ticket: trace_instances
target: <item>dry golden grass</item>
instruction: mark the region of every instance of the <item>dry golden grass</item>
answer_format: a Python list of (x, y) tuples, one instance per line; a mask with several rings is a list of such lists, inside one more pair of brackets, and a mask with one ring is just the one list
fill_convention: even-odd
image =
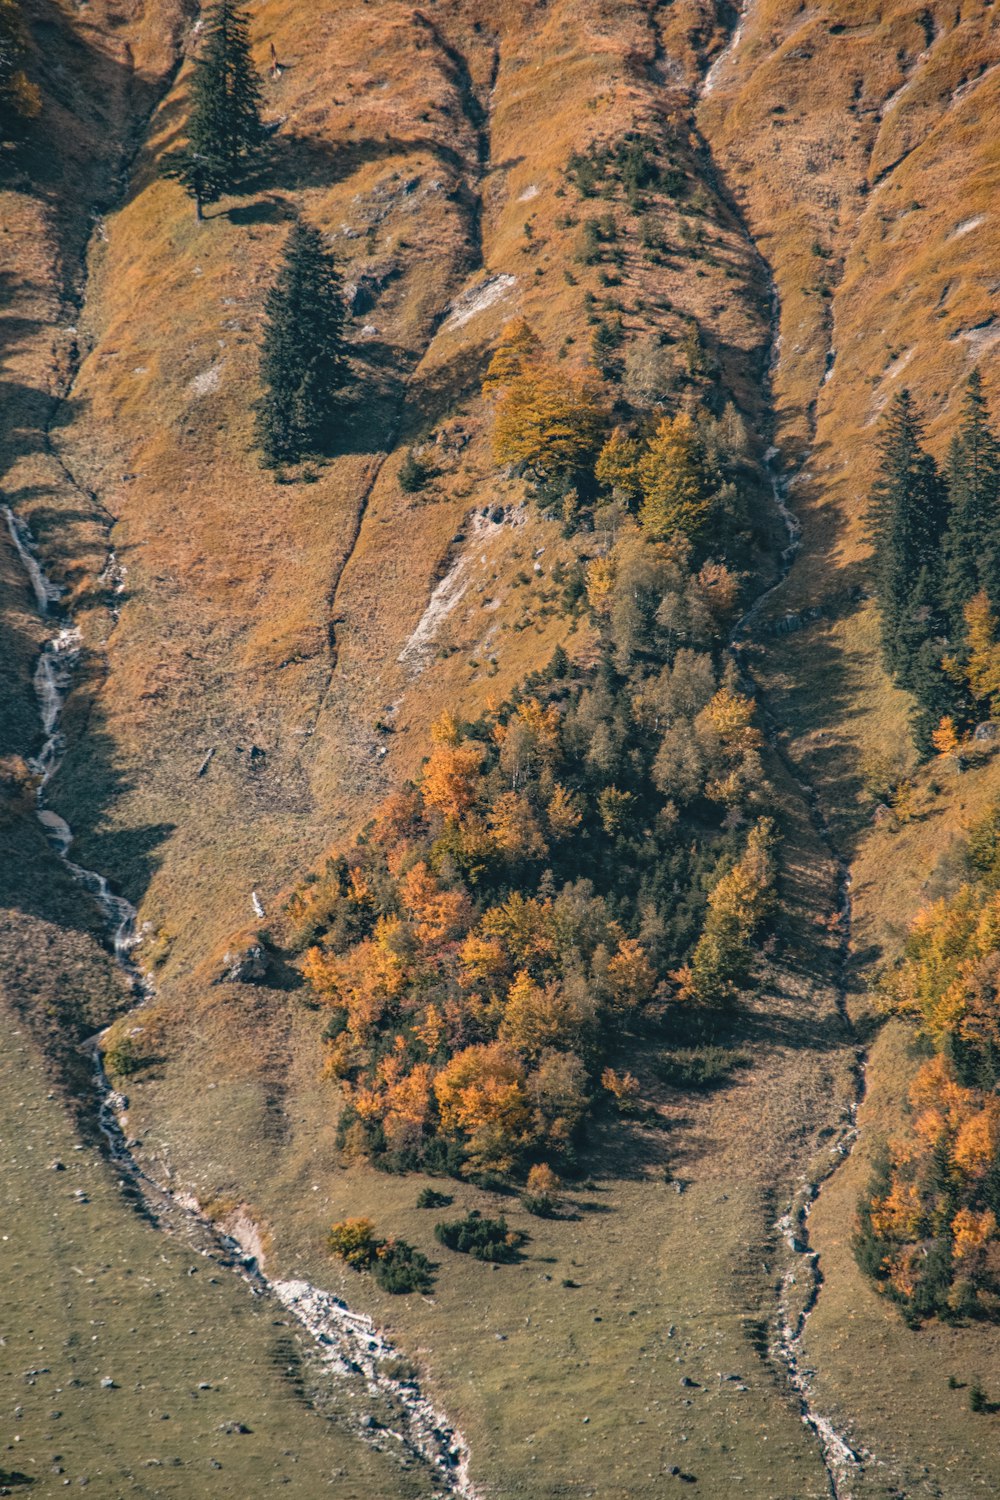
[[(876, 754), (908, 758), (906, 697), (889, 686), (879, 662), (877, 616), (866, 594), (864, 508), (872, 476), (878, 417), (896, 390), (907, 384), (926, 415), (931, 446), (940, 457), (951, 433), (965, 376), (979, 362), (988, 393), (994, 386), (993, 296), (985, 269), (996, 257), (1000, 227), (991, 210), (999, 167), (988, 121), (996, 108), (998, 41), (989, 13), (973, 7), (852, 6), (798, 11), (778, 0), (761, 0), (749, 10), (743, 37), (701, 111), (702, 124), (774, 273), (781, 304), (780, 357), (774, 375), (778, 441), (791, 483), (789, 502), (803, 521), (802, 550), (785, 586), (772, 597), (773, 614), (824, 605), (826, 618), (767, 645), (758, 665), (793, 759), (818, 789), (840, 846), (852, 856), (852, 945), (861, 981), (867, 964), (895, 951), (917, 907), (956, 880), (961, 833), (997, 794), (996, 761), (959, 778), (940, 762), (919, 772), (915, 819), (897, 829), (890, 820), (874, 828), (859, 792), (865, 762)], [(932, 1329), (913, 1335), (861, 1278), (848, 1248), (855, 1207), (876, 1137), (900, 1123), (901, 1102), (917, 1062), (908, 1055), (903, 1028), (893, 1025), (871, 1050), (859, 1152), (824, 1190), (811, 1222), (825, 1284), (810, 1325), (806, 1352), (816, 1367), (818, 1403), (895, 1474), (903, 1491), (926, 1484), (956, 1500), (996, 1486), (989, 1430), (967, 1411), (965, 1395), (945, 1388), (949, 1373), (965, 1381), (996, 1363), (993, 1331)], [(863, 1023), (868, 1004), (860, 992), (851, 1003)]]
[[(551, 570), (579, 545), (519, 506), (521, 488), (493, 470), (477, 374), (507, 317), (524, 313), (552, 353), (583, 360), (590, 336), (584, 293), (620, 300), (628, 333), (680, 336), (696, 316), (746, 410), (759, 415), (767, 297), (761, 266), (739, 223), (703, 180), (704, 218), (656, 206), (670, 247), (701, 224), (708, 243), (659, 267), (639, 253), (636, 216), (615, 205), (627, 256), (617, 288), (575, 260), (582, 219), (609, 206), (579, 199), (562, 174), (571, 152), (685, 113), (673, 61), (690, 74), (719, 40), (717, 22), (697, 0), (662, 11), (660, 41), (644, 6), (588, 0), (534, 7), (516, 0), (445, 0), (432, 7), (268, 0), (254, 8), (254, 46), (263, 67), (272, 40), (286, 71), (267, 87), (267, 114), (281, 123), (272, 178), (196, 227), (189, 202), (155, 168), (181, 127), (185, 73), (157, 107), (124, 205), (108, 216), (92, 250), (79, 379), (52, 435), (81, 492), (36, 439), (21, 444), (8, 480), (83, 608), (89, 646), (107, 655), (66, 715), (74, 748), (51, 793), (79, 831), (79, 853), (139, 900), (160, 965), (158, 1011), (172, 1055), (133, 1095), (150, 1157), (217, 1204), (251, 1203), (273, 1236), (275, 1267), (334, 1280), (321, 1240), (330, 1219), (362, 1211), (431, 1252), (432, 1219), (413, 1209), (418, 1183), (337, 1166), (332, 1147), (336, 1098), (316, 1073), (318, 1019), (279, 989), (210, 985), (227, 944), (249, 922), (254, 888), (270, 911), (280, 892), (421, 763), (429, 724), (446, 703), (471, 717), (564, 645), (584, 657), (592, 643), (553, 607)], [(890, 944), (950, 845), (961, 817), (992, 794), (994, 768), (965, 778), (959, 802), (922, 791), (921, 821), (868, 836), (856, 785), (865, 756), (902, 741), (907, 705), (878, 667), (874, 613), (852, 594), (864, 580), (860, 505), (871, 473), (872, 420), (906, 373), (942, 446), (973, 345), (964, 335), (991, 316), (995, 155), (984, 128), (994, 74), (951, 104), (953, 90), (995, 59), (988, 13), (931, 5), (942, 34), (929, 51), (917, 8), (890, 4), (875, 19), (859, 0), (828, 14), (760, 0), (699, 121), (776, 276), (782, 305), (777, 434), (788, 466), (806, 460), (790, 499), (805, 521), (802, 556), (770, 612), (831, 600), (830, 617), (755, 654), (788, 751), (821, 790), (838, 836), (858, 844), (856, 943)], [(726, 1092), (690, 1105), (643, 1079), (668, 1130), (608, 1125), (575, 1224), (536, 1222), (525, 1266), (495, 1272), (444, 1253), (435, 1299), (388, 1300), (354, 1277), (344, 1291), (390, 1321), (472, 1441), (476, 1474), (494, 1495), (659, 1495), (670, 1463), (696, 1474), (705, 1493), (800, 1497), (827, 1492), (814, 1445), (750, 1337), (773, 1306), (777, 1264), (772, 1222), (846, 1094), (845, 1053), (829, 991), (833, 872), (786, 784), (792, 946), (780, 993), (758, 1004), (746, 1026), (756, 1065)], [(277, 485), (251, 451), (260, 304), (295, 213), (326, 230), (349, 282), (367, 274), (385, 284), (356, 325), (366, 395), (343, 453), (308, 481)], [(16, 311), (39, 326), (12, 354), (14, 377), (29, 388), (49, 384), (60, 248), (40, 207), (23, 191), (4, 199), (24, 250)], [(854, 1164), (816, 1210), (828, 1282), (813, 1329), (831, 1407), (852, 1414), (848, 1350), (837, 1322), (871, 1301), (824, 1216), (856, 1192)], [(129, 585), (114, 633), (87, 593), (103, 562), (103, 532), (86, 490), (110, 510)], [(126, 35), (149, 87), (167, 66), (176, 13), (165, 5), (131, 22)], [(878, 1322), (882, 1367), (865, 1385), (879, 1439), (911, 1337)], [(438, 476), (423, 494), (405, 496), (396, 479), (405, 447), (430, 440)], [(932, 1371), (887, 1452), (908, 1464), (932, 1404)], [(450, 607), (419, 654), (406, 650), (441, 575), (455, 569)], [(873, 1109), (900, 1093), (907, 1060), (878, 1051), (871, 1070)], [(703, 172), (685, 124), (673, 149), (686, 171)], [(666, 1160), (693, 1184), (679, 1197), (660, 1180)], [(472, 517), (500, 505), (509, 522), (478, 531)], [(22, 704), (30, 631), (11, 674)], [(26, 398), (21, 423), (35, 434), (46, 413)], [(718, 1373), (746, 1372), (746, 1393), (724, 1391)], [(73, 335), (55, 338), (56, 376)]]

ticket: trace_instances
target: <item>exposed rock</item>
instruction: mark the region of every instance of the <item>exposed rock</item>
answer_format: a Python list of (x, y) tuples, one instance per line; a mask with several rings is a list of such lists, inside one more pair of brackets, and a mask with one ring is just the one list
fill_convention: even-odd
[(375, 306), (380, 295), (389, 284), (401, 275), (401, 268), (398, 262), (393, 259), (369, 266), (358, 274), (355, 282), (345, 285), (345, 296), (352, 315), (359, 316), (371, 311)]
[(227, 951), (223, 957), (223, 968), (219, 982), (258, 983), (266, 977), (267, 959), (265, 950), (259, 942), (251, 942), (245, 948)]

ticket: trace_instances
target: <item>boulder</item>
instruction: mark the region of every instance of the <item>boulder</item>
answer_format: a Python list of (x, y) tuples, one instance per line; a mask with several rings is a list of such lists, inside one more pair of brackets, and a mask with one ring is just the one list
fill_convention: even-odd
[(244, 947), (227, 951), (223, 957), (223, 971), (220, 977), (220, 982), (255, 983), (262, 981), (266, 976), (267, 958), (265, 950), (259, 942), (251, 942)]

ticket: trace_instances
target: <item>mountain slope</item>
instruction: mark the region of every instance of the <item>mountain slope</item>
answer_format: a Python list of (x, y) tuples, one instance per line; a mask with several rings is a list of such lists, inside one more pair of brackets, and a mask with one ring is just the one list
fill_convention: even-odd
[[(926, 1439), (947, 1367), (993, 1357), (989, 1329), (933, 1331), (907, 1404), (897, 1398), (914, 1339), (860, 1279), (847, 1245), (864, 1156), (830, 1178), (813, 1217), (825, 1288), (799, 1337), (818, 1283), (795, 1217), (849, 1144), (859, 1041), (846, 1013), (844, 858), (854, 860), (854, 951), (894, 944), (964, 816), (993, 796), (993, 768), (968, 775), (958, 796), (920, 784), (929, 816), (899, 833), (868, 827), (858, 792), (866, 758), (904, 741), (908, 702), (881, 674), (861, 525), (878, 415), (905, 372), (941, 450), (972, 358), (990, 375), (992, 317), (989, 111), (996, 40), (986, 8), (810, 9), (757, 0), (727, 39), (728, 16), (696, 4), (442, 1), (432, 6), (266, 0), (252, 11), (255, 59), (280, 63), (264, 90), (274, 149), (258, 179), (196, 224), (191, 204), (158, 165), (181, 136), (197, 23), (168, 5), (70, 19), (39, 2), (30, 12), (47, 106), (17, 156), (10, 223), (23, 259), (11, 296), (13, 434), (2, 483), (82, 628), (85, 648), (64, 717), (68, 754), (45, 795), (75, 831), (74, 859), (106, 874), (137, 908), (155, 991), (138, 1020), (156, 1040), (157, 1064), (130, 1081), (129, 1125), (152, 1172), (267, 1246), (268, 1272), (335, 1287), (386, 1324), (471, 1446), (471, 1478), (482, 1495), (658, 1495), (675, 1468), (715, 1495), (892, 1495), (928, 1466), (942, 1495), (967, 1494), (948, 1466), (963, 1443), (994, 1479), (975, 1416), (950, 1413), (943, 1436)], [(417, 774), (442, 709), (472, 722), (563, 649), (582, 672), (600, 655), (593, 620), (564, 606), (563, 579), (603, 550), (603, 537), (546, 516), (491, 452), (493, 405), (479, 385), (504, 323), (526, 316), (550, 360), (585, 366), (598, 315), (621, 318), (623, 385), (647, 415), (666, 389), (741, 409), (759, 455), (774, 438), (779, 488), (803, 526), (794, 560), (766, 488), (756, 486), (758, 558), (733, 659), (761, 690), (768, 774), (783, 828), (781, 946), (727, 1038), (751, 1063), (706, 1095), (673, 1085), (661, 1037), (635, 1060), (646, 1114), (602, 1117), (583, 1151), (570, 1221), (529, 1219), (509, 1196), (466, 1181), (453, 1187), (456, 1208), (500, 1209), (532, 1235), (526, 1260), (501, 1270), (450, 1257), (431, 1298), (392, 1298), (329, 1260), (329, 1222), (358, 1213), (436, 1253), (416, 1181), (345, 1162), (336, 1146), (337, 1091), (321, 1076), (323, 1018), (307, 1005), (288, 954), (273, 955), (264, 983), (234, 982), (231, 963), (264, 921), (274, 937), (287, 890), (363, 827), (384, 795)], [(278, 478), (260, 467), (251, 435), (263, 298), (297, 214), (322, 229), (349, 286), (357, 399), (337, 457)], [(95, 944), (100, 917), (43, 841), (13, 765), (4, 834), (12, 857), (10, 944), (27, 943), (54, 911), (97, 1025), (125, 1001)], [(29, 680), (43, 633), (9, 551), (6, 755), (37, 751)], [(910, 1064), (892, 1027), (872, 1054), (862, 1142), (896, 1116)], [(601, 149), (648, 141), (675, 174), (632, 194), (602, 175)], [(14, 1003), (56, 1007), (61, 968), (17, 977)], [(398, 473), (413, 448), (435, 469), (428, 488), (408, 494)], [(849, 1001), (862, 1038), (871, 1019), (856, 993)]]

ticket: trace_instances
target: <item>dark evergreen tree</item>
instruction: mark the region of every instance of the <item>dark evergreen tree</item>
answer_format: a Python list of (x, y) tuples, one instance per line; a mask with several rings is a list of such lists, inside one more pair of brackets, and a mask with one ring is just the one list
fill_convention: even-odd
[[(894, 398), (880, 437), (880, 471), (872, 493), (869, 512), (869, 533), (875, 547), (874, 576), (881, 616), (883, 655), (887, 669), (896, 677), (904, 676), (917, 644), (911, 628), (913, 608), (925, 608), (913, 598), (919, 583), (927, 603), (935, 598), (939, 584), (939, 554), (944, 521), (944, 492), (934, 461), (922, 448), (922, 426), (908, 391), (903, 390)], [(923, 569), (928, 577), (920, 583)], [(933, 629), (928, 618), (928, 635)]]
[(273, 467), (325, 449), (331, 438), (338, 394), (347, 382), (348, 370), (344, 347), (344, 306), (340, 278), (317, 229), (298, 221), (289, 235), (283, 265), (265, 303), (267, 319), (261, 354), (261, 376), (264, 392), (257, 406), (257, 434), (266, 464)]
[(990, 426), (978, 370), (970, 375), (966, 390), (960, 426), (949, 450), (946, 475), (950, 507), (944, 550), (943, 601), (954, 637), (961, 637), (964, 628), (963, 607), (980, 588), (985, 589), (993, 607), (1000, 605), (1000, 446)]
[(169, 156), (164, 163), (164, 174), (179, 180), (195, 202), (196, 218), (201, 221), (203, 205), (218, 201), (224, 192), (235, 190), (262, 150), (265, 134), (260, 118), (261, 82), (251, 59), (248, 18), (233, 0), (215, 0), (205, 19), (206, 42), (194, 65), (187, 125), (188, 145)]

